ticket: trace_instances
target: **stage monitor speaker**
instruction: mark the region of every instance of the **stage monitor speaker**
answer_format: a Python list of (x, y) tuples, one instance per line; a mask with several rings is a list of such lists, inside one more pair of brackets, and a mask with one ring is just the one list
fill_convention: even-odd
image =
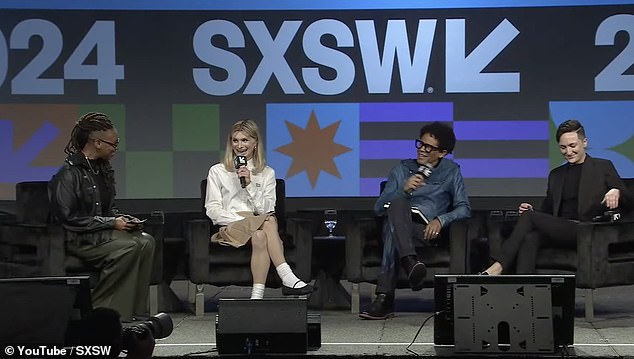
[[(311, 324), (308, 323), (307, 304), (306, 298), (272, 298), (259, 300), (241, 299), (220, 299), (218, 307), (218, 314), (216, 318), (216, 343), (219, 354), (279, 354), (283, 353), (296, 354), (305, 354), (310, 345), (311, 349), (320, 346), (320, 334), (316, 340), (314, 336), (315, 331), (320, 332), (320, 320), (311, 314)], [(309, 337), (309, 331), (314, 334)]]
[(41, 277), (0, 279), (0, 317), (3, 321), (0, 325), (0, 344), (75, 344), (81, 330), (81, 320), (87, 316), (92, 309), (90, 288), (88, 275), (74, 277)]
[(446, 345), (453, 344), (455, 353), (475, 354), (551, 354), (572, 344), (574, 323), (574, 307), (575, 279), (573, 275), (489, 276), (447, 275), (436, 275), (435, 287), (436, 314), (434, 323), (435, 343)]

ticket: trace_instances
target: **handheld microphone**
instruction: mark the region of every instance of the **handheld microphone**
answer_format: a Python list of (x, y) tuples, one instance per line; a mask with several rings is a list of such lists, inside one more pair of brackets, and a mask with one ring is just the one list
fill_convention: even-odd
[(426, 179), (430, 177), (432, 173), (432, 167), (429, 166), (425, 164), (418, 166), (417, 174), (418, 174), (422, 175), (424, 179)]
[[(424, 179), (426, 179), (430, 177), (432, 173), (432, 167), (426, 164), (423, 164), (418, 167), (416, 174), (422, 175)], [(411, 195), (414, 191), (416, 189), (413, 189), (408, 192)]]
[[(240, 167), (245, 166), (247, 165), (247, 161), (246, 156), (239, 155), (234, 157), (234, 163), (235, 169), (239, 169)], [(246, 187), (246, 180), (244, 176), (240, 176), (239, 178), (242, 189)]]

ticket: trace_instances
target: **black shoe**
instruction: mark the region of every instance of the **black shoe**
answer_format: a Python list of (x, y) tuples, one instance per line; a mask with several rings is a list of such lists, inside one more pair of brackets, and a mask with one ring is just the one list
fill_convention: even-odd
[(394, 298), (383, 293), (379, 293), (373, 302), (367, 310), (360, 313), (359, 317), (363, 319), (374, 320), (383, 320), (391, 317), (395, 314), (393, 313), (394, 305)]
[(483, 272), (479, 272), (478, 275), (489, 275), (489, 273), (485, 271), (481, 271)]
[[(305, 286), (297, 288), (293, 287), (292, 288), (284, 285), (282, 287), (282, 294), (286, 296), (295, 296), (311, 294), (315, 289), (312, 285), (308, 284), (305, 285)], [(294, 284), (295, 287), (299, 281)]]
[(424, 284), (424, 280), (427, 272), (426, 267), (422, 262), (418, 261), (410, 270), (408, 277), (409, 283), (413, 291), (418, 291), (422, 289)]

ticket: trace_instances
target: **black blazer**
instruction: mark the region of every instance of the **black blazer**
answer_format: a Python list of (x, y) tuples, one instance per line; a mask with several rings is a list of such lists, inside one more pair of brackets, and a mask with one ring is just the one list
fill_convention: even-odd
[[(594, 216), (601, 215), (607, 208), (601, 202), (606, 192), (613, 188), (617, 188), (621, 191), (619, 202), (619, 207), (629, 206), (631, 201), (630, 196), (625, 185), (619, 176), (612, 162), (608, 160), (596, 158), (587, 155), (582, 168), (579, 187), (578, 204), (578, 218), (582, 221), (590, 221)], [(546, 197), (542, 205), (542, 211), (559, 217), (560, 213), (565, 173), (569, 164), (567, 163), (552, 170), (549, 175), (548, 182), (548, 187)]]

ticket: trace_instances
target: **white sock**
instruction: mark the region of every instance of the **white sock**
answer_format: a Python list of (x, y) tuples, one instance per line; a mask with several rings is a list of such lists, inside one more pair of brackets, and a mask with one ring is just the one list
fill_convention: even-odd
[(254, 282), (252, 290), (251, 297), (250, 299), (263, 299), (265, 284), (255, 283)]
[(278, 274), (281, 279), (284, 286), (292, 288), (301, 288), (307, 285), (306, 283), (300, 280), (293, 272), (289, 265), (285, 262), (276, 267), (276, 269)]

